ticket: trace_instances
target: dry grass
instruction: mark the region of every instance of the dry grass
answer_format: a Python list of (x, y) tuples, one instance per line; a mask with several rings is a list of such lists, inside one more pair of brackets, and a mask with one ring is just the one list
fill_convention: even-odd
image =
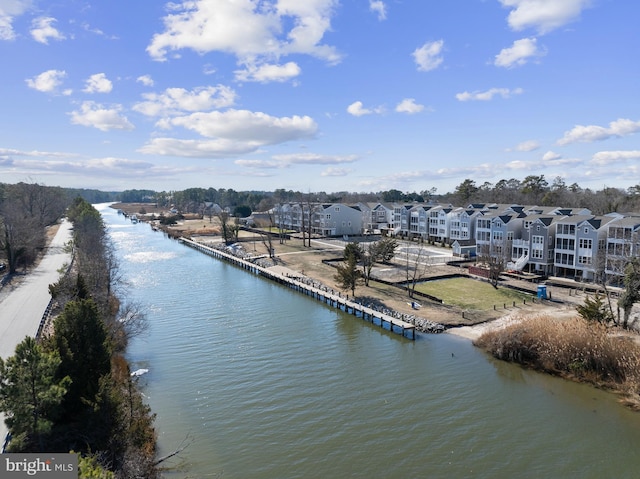
[(640, 409), (640, 346), (627, 336), (613, 336), (607, 328), (597, 323), (588, 322), (579, 317), (561, 320), (545, 316), (540, 316), (529, 320), (516, 323), (499, 330), (489, 331), (475, 341), (476, 345), (483, 348), (499, 359), (515, 362), (534, 369), (554, 374), (577, 381), (590, 383), (602, 388), (611, 389), (625, 394), (624, 402), (631, 407)]

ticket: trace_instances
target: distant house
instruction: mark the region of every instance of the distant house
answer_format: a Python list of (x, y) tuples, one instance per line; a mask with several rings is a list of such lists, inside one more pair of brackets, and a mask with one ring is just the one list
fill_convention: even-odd
[(344, 236), (361, 235), (363, 231), (363, 216), (361, 208), (357, 206), (350, 206), (338, 203), (318, 205), (314, 210), (312, 223), (313, 227), (313, 233), (323, 236)]

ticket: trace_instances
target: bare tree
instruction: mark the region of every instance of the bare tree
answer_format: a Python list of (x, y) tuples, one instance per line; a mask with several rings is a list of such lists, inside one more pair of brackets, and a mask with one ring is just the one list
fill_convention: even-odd
[(239, 223), (238, 218), (232, 218), (228, 211), (222, 210), (217, 215), (220, 221), (221, 225), (221, 231), (224, 243), (228, 245), (233, 243), (238, 240), (239, 227)]
[(35, 261), (37, 254), (45, 245), (45, 225), (41, 219), (40, 213), (32, 214), (29, 209), (28, 201), (22, 195), (26, 195), (30, 191), (16, 186), (7, 189), (6, 196), (0, 204), (0, 248), (5, 252), (9, 273), (14, 274), (19, 266), (27, 267)]
[(263, 244), (267, 250), (270, 258), (272, 259), (274, 256), (273, 242), (272, 235), (272, 231), (274, 227), (274, 217), (272, 212), (268, 212), (269, 222), (269, 231), (265, 234), (261, 234), (261, 239)]
[(406, 281), (408, 294), (410, 298), (414, 297), (417, 284), (426, 274), (430, 266), (430, 259), (427, 250), (422, 246), (412, 246), (405, 246), (405, 261)]

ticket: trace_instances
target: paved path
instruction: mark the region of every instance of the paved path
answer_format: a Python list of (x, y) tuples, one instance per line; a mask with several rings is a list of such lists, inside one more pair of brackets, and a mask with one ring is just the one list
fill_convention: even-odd
[[(49, 284), (56, 282), (60, 276), (59, 269), (70, 262), (70, 254), (64, 252), (64, 246), (71, 238), (71, 224), (65, 220), (61, 224), (44, 257), (36, 268), (28, 274), (24, 281), (7, 294), (4, 290), (0, 300), (0, 357), (5, 359), (13, 354), (16, 346), (27, 336), (35, 336), (41, 319), (51, 299), (48, 288)], [(0, 448), (7, 433), (4, 418), (0, 413)]]

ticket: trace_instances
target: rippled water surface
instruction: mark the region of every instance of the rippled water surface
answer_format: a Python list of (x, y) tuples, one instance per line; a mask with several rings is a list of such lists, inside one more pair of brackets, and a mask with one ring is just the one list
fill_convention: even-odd
[(186, 437), (191, 444), (181, 455), (189, 471), (171, 473), (175, 477), (272, 478), (530, 478), (635, 478), (640, 476), (640, 416), (621, 408), (613, 396), (582, 385), (572, 384), (492, 360), (464, 340), (448, 335), (420, 335), (416, 341), (404, 339), (256, 276), (202, 254), (152, 231), (147, 224), (133, 225), (110, 209), (101, 208), (116, 246), (131, 297), (147, 306), (150, 332), (130, 345), (132, 367), (150, 369), (141, 379), (156, 417), (162, 454), (178, 448)]

